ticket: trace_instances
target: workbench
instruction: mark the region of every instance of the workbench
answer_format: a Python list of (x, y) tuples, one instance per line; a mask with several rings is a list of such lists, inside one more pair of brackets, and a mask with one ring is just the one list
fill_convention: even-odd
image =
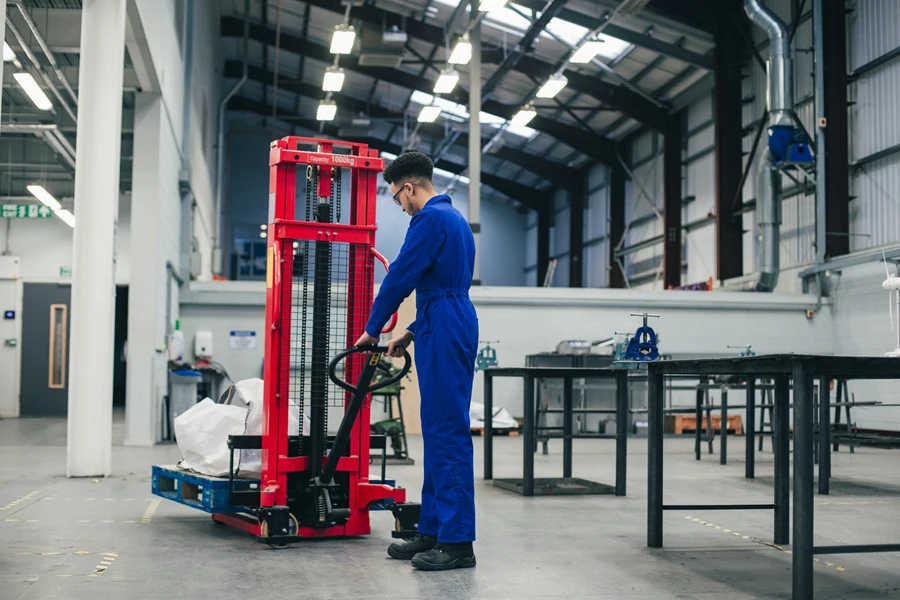
[[(486, 426), (484, 432), (484, 480), (493, 480), (493, 431), (491, 425), (493, 413), (493, 380), (498, 377), (521, 378), (524, 383), (523, 409), (524, 419), (522, 436), (524, 449), (523, 464), (523, 477), (519, 480), (497, 480), (494, 485), (529, 496), (535, 496), (534, 455), (537, 445), (536, 432), (547, 431), (545, 437), (563, 439), (563, 477), (538, 481), (539, 488), (546, 490), (556, 489), (561, 491), (541, 493), (572, 493), (563, 490), (586, 489), (581, 493), (605, 493), (614, 492), (616, 496), (624, 496), (626, 492), (626, 461), (628, 426), (630, 414), (628, 387), (628, 371), (619, 369), (582, 367), (505, 367), (484, 369), (484, 398)], [(616, 382), (616, 409), (576, 409), (582, 413), (614, 413), (616, 417), (616, 433), (574, 433), (573, 416), (576, 411), (573, 406), (573, 379), (610, 379)], [(572, 478), (572, 440), (577, 439), (611, 439), (616, 439), (616, 481), (614, 487)], [(540, 379), (562, 379), (564, 388), (563, 397), (563, 427), (542, 427), (536, 424), (537, 407), (535, 389), (535, 382)]]
[[(829, 430), (829, 402), (827, 398), (828, 379), (900, 379), (900, 359), (885, 357), (847, 357), (786, 354), (737, 358), (661, 361), (648, 363), (648, 498), (647, 546), (660, 549), (663, 542), (663, 511), (671, 510), (774, 510), (774, 544), (787, 544), (792, 540), (792, 558), (793, 600), (813, 599), (813, 567), (815, 554), (832, 554), (900, 551), (900, 543), (859, 545), (817, 546), (813, 544), (814, 520), (813, 486), (814, 458), (814, 380), (818, 378), (826, 400), (819, 403), (819, 423), (823, 433)], [(664, 380), (668, 375), (692, 375), (696, 376), (729, 375), (746, 376), (748, 380), (759, 378), (775, 379), (775, 467), (774, 500), (773, 504), (707, 505), (665, 505), (663, 499)], [(793, 527), (790, 531), (790, 401), (789, 383), (793, 379), (793, 409)], [(820, 435), (818, 440), (820, 459), (827, 475), (829, 471), (828, 435)]]

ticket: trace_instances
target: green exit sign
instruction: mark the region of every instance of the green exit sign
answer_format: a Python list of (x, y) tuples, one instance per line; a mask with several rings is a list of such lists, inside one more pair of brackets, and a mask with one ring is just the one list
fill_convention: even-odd
[(0, 206), (0, 218), (16, 218), (23, 219), (28, 218), (32, 219), (45, 218), (49, 218), (53, 215), (50, 208), (44, 205), (32, 204), (4, 204)]

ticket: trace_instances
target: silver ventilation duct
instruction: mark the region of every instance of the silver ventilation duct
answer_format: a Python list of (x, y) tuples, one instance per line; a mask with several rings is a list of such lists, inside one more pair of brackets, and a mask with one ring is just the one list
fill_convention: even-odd
[[(789, 36), (786, 24), (759, 0), (744, 0), (744, 8), (751, 21), (767, 33), (770, 41), (767, 65), (767, 91), (768, 127), (792, 124), (793, 94), (793, 78)], [(779, 255), (782, 195), (780, 174), (774, 163), (773, 157), (767, 146), (761, 157), (757, 174), (756, 212), (759, 235), (759, 246), (758, 257), (759, 277), (754, 286), (755, 291), (772, 292), (778, 281), (780, 266)]]

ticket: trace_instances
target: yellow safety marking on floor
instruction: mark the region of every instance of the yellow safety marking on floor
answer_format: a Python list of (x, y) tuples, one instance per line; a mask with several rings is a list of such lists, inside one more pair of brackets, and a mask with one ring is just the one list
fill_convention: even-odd
[(118, 553), (104, 553), (102, 556), (104, 557), (97, 565), (94, 569), (93, 573), (89, 574), (89, 576), (96, 577), (101, 575), (107, 571), (111, 566), (118, 556)]
[(73, 553), (73, 554), (78, 555), (89, 555), (91, 551), (81, 550)]
[[(788, 549), (774, 543), (747, 535), (743, 535), (739, 532), (734, 532), (730, 530), (708, 522), (687, 516), (686, 519), (704, 525), (708, 527), (712, 527), (723, 533), (732, 533), (732, 535), (737, 536), (744, 540), (767, 546), (789, 555), (793, 553), (791, 549)], [(824, 568), (835, 568), (836, 571), (845, 572), (845, 568), (841, 566), (837, 566), (833, 563), (814, 558), (815, 562), (822, 564)]]
[(864, 505), (887, 504), (892, 503), (888, 501), (857, 501), (837, 502), (827, 501), (825, 502), (816, 502), (817, 505)]
[(9, 504), (0, 508), (0, 512), (8, 510), (14, 508), (19, 504), (23, 502), (27, 502), (34, 499), (34, 497), (40, 493), (44, 488), (40, 488), (42, 489), (35, 490), (24, 496), (15, 500)]
[(161, 504), (161, 500), (157, 499), (158, 500), (152, 500), (141, 520), (141, 524), (148, 524), (151, 522), (153, 515)]

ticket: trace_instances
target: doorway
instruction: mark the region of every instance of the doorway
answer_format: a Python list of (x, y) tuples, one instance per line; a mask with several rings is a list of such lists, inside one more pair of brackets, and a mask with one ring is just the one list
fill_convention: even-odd
[(70, 313), (71, 286), (67, 285), (38, 283), (25, 283), (23, 289), (20, 397), (20, 415), (25, 416), (67, 416), (69, 344), (71, 318)]

